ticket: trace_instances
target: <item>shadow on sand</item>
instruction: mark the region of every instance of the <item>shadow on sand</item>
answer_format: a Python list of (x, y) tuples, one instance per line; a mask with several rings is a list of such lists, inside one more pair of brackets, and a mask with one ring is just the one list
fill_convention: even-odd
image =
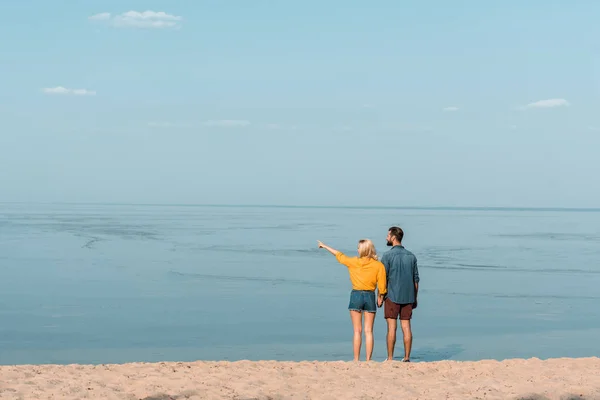
[(198, 392), (194, 391), (187, 391), (177, 395), (159, 394), (152, 395), (141, 399), (139, 400), (178, 400), (189, 399), (190, 397), (198, 395)]
[[(172, 395), (160, 394), (154, 395), (140, 399), (141, 400), (176, 400), (187, 399), (198, 394), (197, 392), (193, 392), (189, 391), (191, 392), (187, 392), (177, 395)], [(249, 398), (243, 397), (233, 396), (232, 399), (239, 400), (283, 400), (283, 396), (271, 396), (251, 397), (247, 397)]]
[[(194, 391), (189, 391), (176, 395), (158, 394), (150, 396), (140, 399), (141, 400), (178, 400), (189, 399), (190, 397), (198, 395), (198, 392)], [(234, 397), (235, 399), (240, 400), (279, 400), (284, 398), (281, 396), (264, 396), (262, 397)], [(542, 395), (533, 394), (514, 398), (517, 400), (551, 400), (547, 397)], [(580, 395), (569, 394), (561, 397), (560, 400), (592, 400), (591, 398)]]
[[(545, 396), (536, 394), (531, 394), (533, 395), (529, 395), (515, 398), (518, 400), (549, 400), (551, 399)], [(591, 398), (580, 395), (568, 394), (570, 395), (565, 395), (559, 398), (562, 400), (591, 400)]]

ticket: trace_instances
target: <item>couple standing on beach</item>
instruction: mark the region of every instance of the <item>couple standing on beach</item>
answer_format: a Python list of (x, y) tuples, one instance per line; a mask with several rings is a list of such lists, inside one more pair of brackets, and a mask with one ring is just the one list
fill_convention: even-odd
[[(384, 306), (384, 314), (387, 324), (387, 361), (393, 360), (396, 341), (397, 321), (399, 317), (404, 339), (404, 355), (403, 362), (410, 362), (412, 343), (411, 318), (413, 309), (417, 308), (417, 296), (419, 284), (419, 277), (416, 258), (414, 254), (404, 248), (402, 242), (404, 234), (402, 229), (398, 227), (392, 227), (388, 230), (387, 239), (387, 246), (392, 247), (379, 260), (373, 242), (367, 239), (360, 240), (358, 244), (358, 257), (349, 257), (319, 241), (318, 245), (333, 254), (340, 263), (348, 267), (352, 288), (350, 298), (349, 309), (354, 331), (353, 347), (355, 361), (359, 360), (362, 338), (364, 315), (364, 330), (366, 342), (366, 361), (371, 360), (374, 345), (373, 328), (377, 307)], [(377, 288), (378, 296), (374, 295)]]

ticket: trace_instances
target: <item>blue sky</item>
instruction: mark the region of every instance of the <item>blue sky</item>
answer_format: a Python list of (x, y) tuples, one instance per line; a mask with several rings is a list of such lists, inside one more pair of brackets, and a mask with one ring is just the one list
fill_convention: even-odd
[(0, 2), (0, 170), (0, 201), (29, 201), (339, 205), (600, 207), (600, 158), (600, 55), (598, 46), (600, 1), (571, 1), (347, 1), (187, 1), (75, 1), (17, 0)]

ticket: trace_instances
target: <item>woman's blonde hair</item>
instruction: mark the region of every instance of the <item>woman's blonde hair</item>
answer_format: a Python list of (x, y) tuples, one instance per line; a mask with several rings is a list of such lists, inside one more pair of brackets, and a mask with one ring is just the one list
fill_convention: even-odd
[(368, 239), (363, 239), (358, 242), (358, 254), (360, 258), (367, 257), (376, 260), (378, 260), (378, 258), (375, 247), (372, 241)]

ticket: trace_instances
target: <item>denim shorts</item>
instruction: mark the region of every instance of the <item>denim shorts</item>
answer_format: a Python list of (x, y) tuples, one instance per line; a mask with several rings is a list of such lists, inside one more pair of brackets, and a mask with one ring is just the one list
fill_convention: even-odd
[(374, 291), (370, 291), (352, 290), (350, 296), (350, 300), (348, 309), (352, 311), (367, 312), (376, 313), (377, 308), (376, 304), (375, 293)]

